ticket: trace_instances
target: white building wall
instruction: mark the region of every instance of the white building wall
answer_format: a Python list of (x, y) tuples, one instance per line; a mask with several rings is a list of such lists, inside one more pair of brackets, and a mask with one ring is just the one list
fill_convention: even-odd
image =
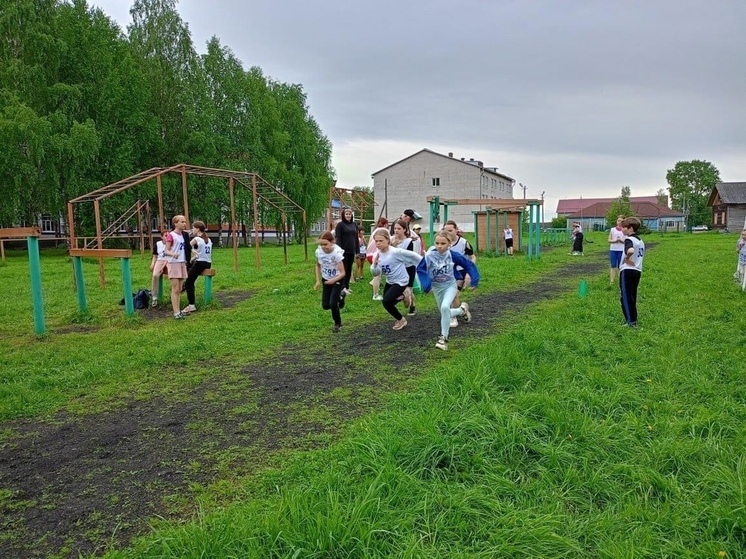
[[(485, 199), (485, 206), (489, 204), (489, 199), (504, 198), (513, 198), (513, 184), (511, 180), (471, 163), (424, 151), (381, 171), (374, 176), (374, 194), (377, 210), (391, 221), (399, 217), (405, 209), (412, 208), (423, 216), (421, 223), (424, 232), (429, 228), (429, 203), (425, 200), (431, 196), (438, 196), (442, 199)], [(456, 206), (448, 207), (448, 218), (456, 221), (461, 229), (468, 232), (474, 232), (474, 220), (472, 212), (485, 208), (477, 206)], [(443, 225), (443, 212), (441, 211), (441, 222), (437, 228)]]

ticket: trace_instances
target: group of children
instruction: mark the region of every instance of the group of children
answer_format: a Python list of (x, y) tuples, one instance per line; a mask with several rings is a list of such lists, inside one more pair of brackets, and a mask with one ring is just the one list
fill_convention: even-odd
[[(399, 331), (408, 325), (407, 319), (397, 305), (402, 302), (409, 317), (416, 314), (414, 292), (415, 276), (419, 281), (422, 291), (434, 294), (441, 315), (440, 330), (435, 346), (443, 350), (447, 349), (450, 329), (458, 324), (459, 316), (467, 323), (472, 319), (468, 304), (459, 302), (459, 293), (468, 278), (471, 290), (478, 286), (480, 277), (474, 261), (474, 253), (468, 241), (457, 233), (457, 224), (450, 220), (435, 236), (434, 246), (425, 251), (422, 240), (417, 231), (408, 227), (415, 213), (411, 209), (406, 211), (388, 228), (388, 219), (379, 218), (365, 251), (365, 258), (371, 265), (373, 296), (394, 319), (393, 329)], [(322, 309), (331, 311), (334, 323), (333, 332), (339, 332), (342, 326), (340, 311), (349, 292), (346, 281), (349, 273), (346, 267), (345, 251), (334, 242), (335, 236), (329, 230), (320, 236), (316, 253), (316, 289), (322, 286)], [(382, 277), (386, 281), (380, 294)], [(364, 246), (363, 237), (359, 245)]]
[[(173, 229), (169, 231), (162, 231), (161, 238), (154, 246), (150, 267), (152, 272), (151, 307), (158, 306), (158, 288), (160, 277), (166, 272), (169, 278), (172, 310), (175, 319), (183, 319), (189, 314), (196, 311), (195, 298), (195, 282), (204, 270), (212, 268), (212, 242), (206, 232), (206, 225), (201, 221), (196, 221), (192, 224), (191, 239), (187, 228), (186, 216), (178, 215), (172, 218)], [(186, 291), (188, 304), (183, 310), (180, 306), (181, 291)]]

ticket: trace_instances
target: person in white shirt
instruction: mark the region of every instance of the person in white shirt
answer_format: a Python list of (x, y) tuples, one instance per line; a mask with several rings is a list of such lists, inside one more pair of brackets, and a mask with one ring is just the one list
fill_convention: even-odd
[(163, 274), (167, 267), (167, 263), (168, 259), (165, 253), (165, 241), (169, 231), (163, 230), (161, 233), (161, 240), (157, 242), (153, 248), (153, 253), (150, 266), (152, 274), (151, 301), (151, 307), (156, 307), (158, 304), (158, 287), (160, 278)]
[(193, 224), (192, 239), (190, 243), (194, 250), (192, 252), (192, 261), (184, 287), (187, 295), (188, 305), (180, 312), (187, 313), (196, 312), (195, 297), (195, 285), (196, 281), (203, 271), (211, 268), (211, 257), (213, 244), (206, 232), (206, 226), (204, 222), (196, 220)]
[(405, 250), (391, 246), (391, 236), (387, 230), (380, 229), (373, 233), (377, 251), (374, 257), (371, 270), (374, 275), (383, 275), (386, 279), (386, 284), (384, 288), (382, 303), (387, 312), (396, 319), (392, 329), (400, 330), (407, 325), (407, 321), (397, 307), (397, 303), (404, 299), (404, 293), (409, 283), (410, 277), (406, 266), (417, 266), (422, 259), (420, 255), (410, 250)]
[(625, 236), (622, 230), (621, 224), (626, 217), (623, 215), (619, 215), (616, 220), (616, 226), (611, 228), (609, 233), (608, 240), (610, 244), (609, 250), (610, 272), (610, 282), (612, 285), (616, 281), (624, 252), (624, 242)]
[(186, 217), (183, 215), (177, 215), (172, 218), (172, 222), (174, 229), (167, 235), (165, 243), (165, 254), (169, 259), (167, 265), (169, 278), (171, 286), (171, 303), (175, 319), (182, 319), (188, 316), (180, 311), (180, 296), (184, 279), (187, 277), (186, 256), (186, 242), (183, 232), (187, 225)]
[(645, 251), (645, 243), (638, 237), (638, 232), (641, 222), (635, 217), (628, 217), (621, 222), (622, 229), (626, 236), (624, 243), (624, 258), (620, 267), (620, 297), (622, 309), (626, 322), (626, 326), (637, 327), (637, 293), (642, 271)]
[(314, 291), (323, 285), (322, 292), (322, 309), (331, 311), (334, 323), (333, 332), (339, 332), (342, 326), (340, 309), (344, 307), (344, 296), (343, 292), (346, 273), (344, 265), (344, 252), (334, 241), (334, 234), (330, 231), (325, 231), (318, 239), (319, 246), (315, 252), (317, 263), (315, 267), (315, 280)]
[(508, 256), (513, 256), (513, 233), (512, 229), (508, 226), (504, 228), (504, 236), (506, 249)]

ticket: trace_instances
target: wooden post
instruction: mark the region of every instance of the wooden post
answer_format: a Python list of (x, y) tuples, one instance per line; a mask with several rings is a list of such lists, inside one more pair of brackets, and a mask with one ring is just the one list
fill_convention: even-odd
[(258, 206), (257, 197), (257, 191), (256, 174), (252, 174), (252, 191), (254, 215), (255, 246), (255, 262), (258, 270), (261, 266), (259, 240)]
[(0, 240), (0, 253), (2, 262), (5, 262), (5, 255), (4, 246), (4, 242), (1, 238)]
[(182, 188), (183, 202), (184, 210), (184, 214), (187, 220), (187, 224), (191, 226), (191, 222), (189, 216), (189, 211), (187, 191), (187, 176), (185, 166), (181, 165)]
[[(96, 229), (97, 249), (103, 249), (103, 244), (101, 226), (100, 204), (98, 200), (94, 200), (94, 209), (96, 224)], [(99, 266), (99, 275), (101, 288), (105, 288), (105, 272), (103, 258), (99, 256), (98, 260)]]
[(237, 245), (238, 241), (237, 234), (237, 225), (235, 213), (234, 183), (234, 177), (229, 177), (229, 191), (231, 211), (231, 223), (232, 243), (233, 249), (234, 271), (238, 272), (238, 266)]
[(159, 211), (159, 232), (165, 227), (167, 228), (165, 220), (163, 203), (162, 184), (162, 178), (160, 174), (156, 178), (157, 191)]

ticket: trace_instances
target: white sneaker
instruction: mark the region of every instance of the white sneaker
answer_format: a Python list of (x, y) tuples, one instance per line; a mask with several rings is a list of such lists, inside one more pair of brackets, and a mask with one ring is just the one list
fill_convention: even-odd
[(460, 306), (463, 312), (462, 318), (465, 320), (463, 321), (467, 323), (471, 322), (472, 318), (469, 308), (469, 307), (468, 303), (462, 303)]
[(459, 325), (456, 317), (452, 317), (451, 319), (450, 326), (452, 328), (456, 327)]
[(346, 288), (341, 291), (345, 294), (343, 295), (348, 295), (352, 294), (352, 291), (348, 288)]
[(190, 304), (181, 311), (183, 313), (189, 313), (196, 312), (196, 310), (197, 310), (195, 305)]
[(383, 296), (379, 294), (378, 295), (374, 295), (372, 299), (375, 301), (381, 301), (383, 300)]
[(447, 343), (447, 339), (443, 336), (442, 335), (438, 337), (438, 341), (436, 342), (435, 347), (442, 350), (447, 350), (448, 346)]

